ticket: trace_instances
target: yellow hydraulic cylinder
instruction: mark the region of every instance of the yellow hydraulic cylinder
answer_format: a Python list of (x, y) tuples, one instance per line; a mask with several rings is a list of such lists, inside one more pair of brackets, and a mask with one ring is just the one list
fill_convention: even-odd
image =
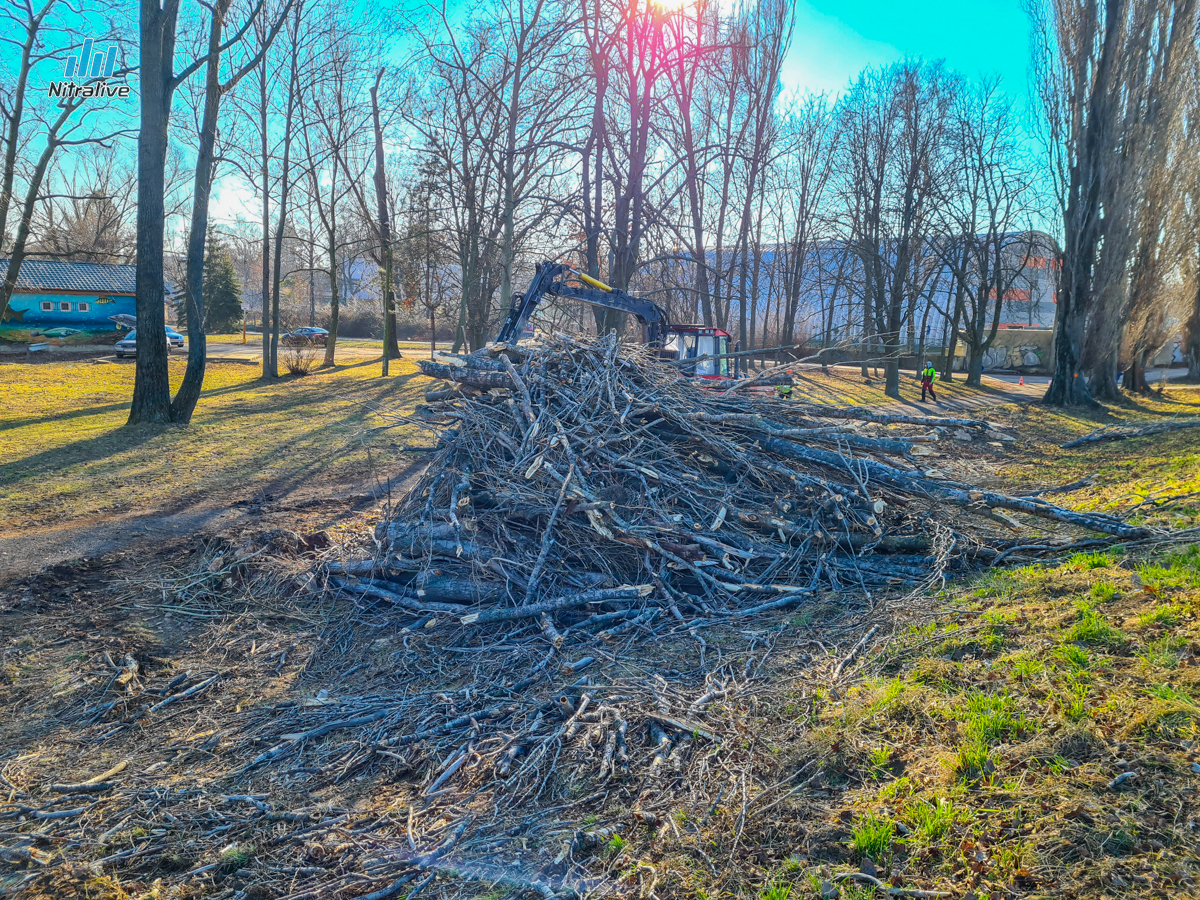
[(572, 271), (578, 276), (580, 280), (605, 292), (612, 292), (613, 288), (606, 284), (588, 275), (573, 269)]

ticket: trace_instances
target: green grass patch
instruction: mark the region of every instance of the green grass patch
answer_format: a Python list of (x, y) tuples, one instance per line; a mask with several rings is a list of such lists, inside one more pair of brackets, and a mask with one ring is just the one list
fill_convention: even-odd
[(961, 744), (955, 752), (951, 762), (951, 770), (959, 780), (968, 783), (981, 781), (989, 779), (996, 769), (996, 761), (991, 747), (975, 739)]
[(1092, 665), (1091, 655), (1086, 649), (1073, 644), (1064, 644), (1055, 648), (1053, 652), (1053, 658), (1064, 664), (1069, 671), (1077, 673), (1088, 671)]
[(229, 874), (235, 872), (249, 864), (254, 858), (254, 848), (248, 845), (232, 844), (223, 849), (220, 854), (219, 862), (222, 873)]
[(887, 747), (879, 747), (871, 750), (868, 755), (868, 777), (874, 780), (881, 780), (890, 776), (893, 757), (892, 750)]
[(909, 803), (904, 809), (901, 819), (921, 844), (933, 844), (943, 839), (961, 815), (960, 811), (956, 809), (952, 800), (948, 798), (940, 797), (932, 801), (919, 800)]
[(1002, 741), (1030, 730), (1030, 724), (1017, 708), (1013, 697), (1005, 693), (994, 694), (974, 693), (966, 697), (966, 708), (963, 720), (968, 738), (987, 743)]
[(908, 776), (902, 776), (880, 787), (877, 794), (878, 798), (883, 801), (890, 801), (910, 796), (916, 791), (916, 786)]
[(1090, 595), (1093, 600), (1100, 603), (1106, 603), (1111, 601), (1117, 596), (1117, 587), (1110, 582), (1103, 581), (1093, 584), (1090, 590)]
[(861, 858), (870, 858), (878, 864), (885, 864), (890, 856), (892, 843), (895, 835), (895, 824), (889, 820), (870, 813), (854, 824), (850, 846), (855, 855)]
[(1155, 592), (1185, 590), (1200, 588), (1200, 547), (1191, 544), (1187, 549), (1169, 555), (1160, 562), (1148, 562), (1137, 566), (1137, 572), (1144, 586)]
[(1074, 553), (1063, 566), (1068, 569), (1079, 571), (1088, 571), (1112, 566), (1115, 561), (1109, 552), (1103, 551)]
[(1190, 695), (1179, 690), (1173, 686), (1168, 684), (1160, 684), (1146, 689), (1145, 693), (1149, 696), (1162, 700), (1183, 704), (1189, 704), (1194, 705), (1194, 700)]
[(998, 665), (1006, 666), (1013, 677), (1021, 681), (1029, 681), (1043, 674), (1045, 670), (1045, 664), (1038, 657), (1027, 651), (1016, 651), (998, 661)]
[(1071, 721), (1076, 722), (1088, 717), (1089, 711), (1087, 700), (1091, 690), (1090, 686), (1073, 678), (1069, 678), (1065, 686), (1057, 695), (1058, 702), (1063, 716)]
[(1066, 640), (1093, 646), (1112, 648), (1118, 647), (1125, 642), (1125, 635), (1118, 629), (1114, 628), (1090, 601), (1079, 601), (1076, 605), (1077, 619), (1064, 636)]
[(967, 783), (989, 780), (997, 767), (993, 748), (994, 744), (1014, 738), (1033, 730), (1033, 726), (1018, 709), (1013, 697), (1005, 693), (988, 694), (976, 692), (961, 698), (957, 698), (947, 714), (961, 721), (963, 738), (950, 762), (951, 769), (958, 779)]
[(1180, 663), (1181, 655), (1180, 651), (1187, 645), (1187, 640), (1177, 635), (1168, 634), (1147, 643), (1145, 649), (1137, 654), (1144, 665), (1151, 670), (1158, 669), (1177, 669)]
[(1153, 610), (1138, 617), (1137, 624), (1142, 628), (1159, 627), (1172, 627), (1177, 626), (1185, 613), (1184, 607), (1174, 603), (1158, 605)]

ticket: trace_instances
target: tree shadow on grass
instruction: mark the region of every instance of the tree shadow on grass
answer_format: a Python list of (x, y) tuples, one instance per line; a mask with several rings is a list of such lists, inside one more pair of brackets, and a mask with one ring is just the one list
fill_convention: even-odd
[(157, 437), (172, 427), (168, 425), (144, 425), (140, 426), (122, 426), (97, 435), (17, 459), (0, 465), (0, 486), (10, 486), (25, 478), (34, 477), (52, 477), (55, 472), (65, 467), (100, 462), (116, 453), (136, 448)]
[[(163, 513), (270, 492), (287, 494), (300, 487), (364, 477), (361, 460), (346, 460), (371, 441), (376, 406), (415, 379), (419, 373), (408, 374), (370, 383), (354, 382), (352, 394), (332, 408), (313, 410), (313, 406), (331, 401), (328, 385), (313, 384), (313, 389), (263, 393), (243, 385), (224, 387), (213, 394), (246, 391), (246, 402), (235, 409), (218, 409), (214, 416), (199, 415), (190, 427), (227, 429), (213, 447), (200, 448), (206, 461), (219, 452), (227, 464), (215, 469), (197, 464), (189, 475), (177, 476), (170, 465), (177, 454), (187, 460), (189, 427), (174, 425), (123, 425), (94, 436), (43, 451), (0, 465), (0, 487), (30, 493), (32, 482), (45, 482), (47, 493), (60, 499), (85, 490), (71, 485), (62, 494), (59, 473), (70, 469), (72, 482), (94, 480), (102, 508), (81, 515), (102, 515), (121, 499), (112, 484), (130, 482), (130, 502), (147, 504), (145, 512)], [(170, 497), (148, 496), (136, 490), (136, 479), (172, 479)], [(379, 446), (381, 467), (372, 466), (374, 476), (386, 478), (392, 474), (386, 449)], [(240, 440), (238, 424), (229, 421), (240, 418), (256, 432), (253, 440)], [(129, 453), (165, 436), (161, 446), (148, 451)], [(400, 454), (396, 462), (406, 466), (413, 462), (410, 454)], [(221, 453), (220, 440), (229, 445), (229, 453)], [(212, 443), (211, 434), (199, 439)]]
[[(41, 424), (69, 422), (90, 417), (129, 410), (131, 404), (127, 399), (117, 402), (89, 406), (50, 415), (32, 416), (7, 421), (3, 425), (4, 431)], [(203, 412), (204, 400), (239, 393), (253, 394), (259, 388), (302, 382), (304, 378), (297, 376), (282, 376), (277, 379), (261, 377), (217, 388), (203, 390), (197, 408)], [(351, 363), (314, 371), (309, 377), (320, 374), (334, 374), (370, 365), (373, 361)], [(404, 382), (421, 373), (409, 373), (405, 375), (390, 376), (391, 383)], [(383, 383), (371, 382), (372, 386)], [(374, 364), (378, 364), (380, 360), (373, 360)]]

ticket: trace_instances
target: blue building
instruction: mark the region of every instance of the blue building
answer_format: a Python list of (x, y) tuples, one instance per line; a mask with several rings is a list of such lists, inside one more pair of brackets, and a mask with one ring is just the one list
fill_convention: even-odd
[[(18, 280), (8, 308), (0, 320), (0, 344), (49, 343), (59, 345), (111, 342), (120, 328), (113, 317), (118, 315), (135, 316), (135, 266), (25, 259), (21, 264)], [(0, 259), (0, 282), (7, 276), (9, 261)]]

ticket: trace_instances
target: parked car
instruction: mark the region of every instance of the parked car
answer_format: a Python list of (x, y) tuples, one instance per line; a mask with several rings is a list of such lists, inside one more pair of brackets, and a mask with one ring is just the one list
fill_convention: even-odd
[[(136, 349), (137, 335), (136, 330), (132, 330), (115, 344), (115, 354), (118, 359), (122, 359), (128, 356), (136, 356)], [(182, 349), (184, 345), (184, 336), (168, 325), (165, 329), (165, 337), (168, 349)]]
[(281, 336), (280, 340), (285, 345), (296, 346), (308, 344), (323, 346), (327, 345), (329, 333), (324, 329), (313, 327), (302, 327)]

